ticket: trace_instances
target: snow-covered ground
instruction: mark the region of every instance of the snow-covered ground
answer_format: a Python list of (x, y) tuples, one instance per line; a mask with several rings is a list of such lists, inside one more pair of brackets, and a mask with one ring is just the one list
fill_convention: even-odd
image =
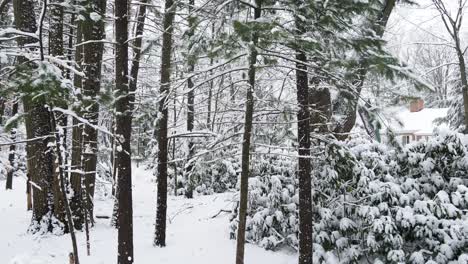
[[(228, 193), (209, 196), (204, 196), (189, 200), (178, 197), (170, 196), (168, 200), (168, 213), (167, 246), (163, 248), (156, 248), (152, 245), (154, 229), (156, 189), (150, 172), (134, 168), (134, 230), (135, 264), (155, 263), (162, 264), (209, 264), (234, 263), (235, 257), (235, 241), (229, 239), (228, 227), (229, 223), (228, 215), (224, 213), (215, 218), (211, 218), (222, 209), (231, 209), (233, 193)], [(71, 250), (71, 244), (69, 235), (60, 236), (50, 235), (32, 235), (26, 232), (32, 214), (26, 211), (26, 204), (25, 183), (24, 179), (16, 177), (14, 181), (14, 191), (4, 191), (4, 180), (0, 181), (0, 263), (15, 264), (68, 264), (68, 255)], [(108, 219), (97, 219), (96, 225), (91, 231), (91, 256), (86, 256), (85, 235), (81, 232), (77, 234), (81, 264), (100, 264), (117, 263), (117, 235), (116, 230), (110, 227)], [(253, 245), (246, 245), (246, 263), (290, 264), (297, 263), (297, 255), (289, 252), (270, 252)], [(96, 215), (112, 215), (112, 202), (108, 199), (96, 201)]]

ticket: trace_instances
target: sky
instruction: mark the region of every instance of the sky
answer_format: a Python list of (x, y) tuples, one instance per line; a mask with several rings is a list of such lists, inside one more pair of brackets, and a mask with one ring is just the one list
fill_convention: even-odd
[[(449, 37), (439, 14), (433, 5), (431, 0), (416, 0), (417, 5), (402, 4), (398, 4), (391, 16), (389, 21), (385, 38), (388, 42), (388, 48), (399, 53), (400, 57), (405, 57), (405, 53), (408, 47), (417, 43), (425, 42), (432, 43), (438, 39), (441, 43), (443, 38), (449, 41)], [(468, 18), (467, 16), (463, 23), (462, 30), (462, 39), (468, 39)], [(444, 0), (444, 3), (453, 11), (455, 11), (458, 5), (458, 0)], [(468, 6), (465, 10), (465, 14), (468, 15)]]

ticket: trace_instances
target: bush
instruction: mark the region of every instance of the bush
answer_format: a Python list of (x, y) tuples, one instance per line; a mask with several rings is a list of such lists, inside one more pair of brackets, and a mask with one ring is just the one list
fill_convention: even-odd
[[(468, 151), (459, 134), (452, 133), (441, 134), (427, 142), (422, 142), (403, 148), (395, 148), (361, 139), (352, 139), (345, 143), (331, 143), (319, 147), (313, 151), (324, 154), (315, 156), (313, 161), (314, 207), (314, 249), (315, 259), (321, 263), (337, 260), (341, 263), (359, 263), (365, 260), (378, 263), (467, 263), (468, 257), (465, 251), (468, 246), (468, 188), (466, 187), (468, 178)], [(258, 170), (254, 169), (255, 176), (249, 182), (250, 200), (247, 225), (247, 238), (249, 242), (258, 244), (268, 249), (276, 249), (287, 245), (294, 248), (298, 248), (298, 201), (297, 182), (294, 175), (295, 163), (290, 160), (276, 157), (264, 160), (256, 164), (265, 169)], [(237, 217), (233, 215), (231, 225), (231, 233), (235, 235)]]

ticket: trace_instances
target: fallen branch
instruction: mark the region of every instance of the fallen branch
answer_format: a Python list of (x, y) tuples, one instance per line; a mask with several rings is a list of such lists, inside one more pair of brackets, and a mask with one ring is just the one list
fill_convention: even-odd
[(232, 210), (221, 209), (220, 211), (219, 209), (219, 212), (211, 217), (211, 218), (215, 218), (221, 214), (222, 213), (232, 213)]
[(172, 223), (172, 220), (178, 215), (184, 211), (189, 210), (187, 209), (192, 209), (193, 207), (193, 205), (191, 205), (178, 211), (171, 217), (169, 219), (169, 223)]
[(110, 219), (110, 216), (104, 215), (96, 215), (95, 218), (100, 219)]

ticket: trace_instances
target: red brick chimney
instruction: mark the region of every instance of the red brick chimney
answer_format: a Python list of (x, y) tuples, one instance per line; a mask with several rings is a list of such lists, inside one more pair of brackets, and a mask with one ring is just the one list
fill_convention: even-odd
[(416, 99), (412, 101), (411, 100), (410, 107), (410, 112), (418, 112), (424, 109), (424, 100), (422, 99)]

